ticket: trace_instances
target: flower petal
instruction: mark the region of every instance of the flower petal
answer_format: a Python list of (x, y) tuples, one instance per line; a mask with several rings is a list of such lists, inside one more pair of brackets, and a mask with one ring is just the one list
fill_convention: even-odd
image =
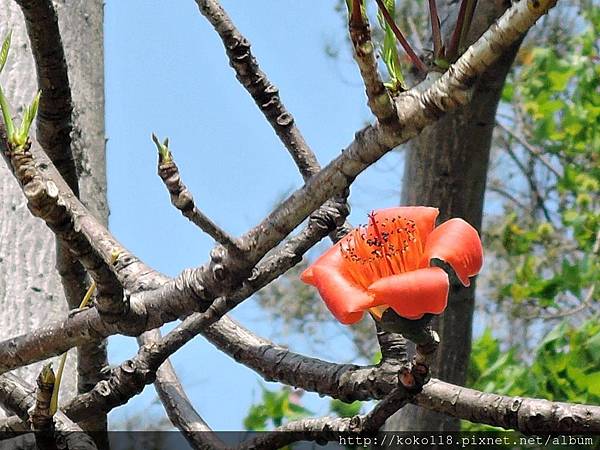
[(483, 264), (483, 251), (481, 241), (477, 232), (472, 226), (462, 219), (454, 218), (445, 222), (435, 229), (429, 236), (425, 244), (424, 257), (423, 255), (422, 266), (428, 266), (432, 258), (436, 258), (447, 262), (454, 270), (464, 286), (470, 286), (469, 277), (476, 275), (480, 270)]
[(357, 322), (362, 318), (364, 311), (373, 306), (373, 298), (361, 287), (355, 284), (344, 267), (345, 261), (340, 251), (339, 245), (335, 245), (326, 252), (312, 265), (301, 274), (301, 280), (316, 287), (328, 308), (339, 321), (344, 324), (352, 324)]
[(436, 219), (439, 214), (439, 210), (437, 208), (421, 206), (405, 206), (401, 207), (395, 207), (377, 210), (374, 211), (376, 219), (382, 221), (386, 219), (390, 220), (399, 216), (409, 219), (414, 221), (419, 231), (419, 236), (422, 242), (424, 243), (427, 237), (434, 229)]
[(374, 298), (374, 304), (387, 304), (400, 316), (410, 319), (419, 319), (426, 313), (440, 314), (446, 308), (449, 288), (449, 282), (447, 274), (439, 267), (431, 267), (403, 273), (379, 279), (369, 286), (368, 291)]

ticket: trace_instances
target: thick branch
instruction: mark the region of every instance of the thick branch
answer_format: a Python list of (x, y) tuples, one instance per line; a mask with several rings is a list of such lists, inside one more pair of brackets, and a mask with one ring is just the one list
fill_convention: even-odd
[[(387, 367), (365, 367), (335, 364), (297, 354), (262, 339), (227, 318), (223, 319), (205, 332), (205, 336), (214, 344), (237, 361), (251, 368), (268, 381), (277, 381), (313, 392), (347, 401), (383, 398), (398, 386), (397, 372), (390, 371)], [(502, 396), (482, 392), (432, 379), (414, 399), (415, 403), (428, 409), (471, 421), (518, 430), (527, 433), (569, 432), (576, 433), (600, 433), (600, 406), (570, 404), (537, 399)]]
[(596, 434), (600, 433), (600, 406), (594, 406), (555, 402), (539, 399), (503, 396), (491, 393), (486, 393), (432, 379), (425, 387), (422, 393), (417, 396), (415, 403), (423, 407), (459, 418), (500, 427), (517, 430), (527, 434), (556, 433), (587, 433)]

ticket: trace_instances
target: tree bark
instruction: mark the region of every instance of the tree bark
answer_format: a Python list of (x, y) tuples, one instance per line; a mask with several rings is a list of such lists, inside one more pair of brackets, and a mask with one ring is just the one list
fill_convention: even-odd
[[(484, 195), (495, 116), (505, 79), (519, 46), (515, 46), (490, 68), (476, 83), (472, 101), (428, 127), (410, 143), (406, 154), (401, 203), (405, 205), (421, 205), (434, 206), (440, 209), (439, 222), (455, 217), (461, 217), (481, 231)], [(433, 324), (442, 339), (432, 371), (433, 376), (452, 383), (464, 385), (471, 350), (472, 328), (475, 294), (475, 282), (468, 288), (452, 289), (447, 309)], [(386, 428), (392, 430), (423, 431), (449, 431), (461, 429), (459, 420), (409, 404), (387, 422)], [(497, 17), (509, 6), (499, 1), (479, 2), (469, 37), (469, 44), (482, 34)], [(446, 3), (441, 11), (457, 10), (459, 5)], [(455, 20), (446, 14), (444, 25), (453, 27)], [(445, 33), (447, 40), (452, 30), (446, 28)]]
[[(2, 339), (27, 332), (47, 322), (64, 318), (67, 310), (74, 305), (67, 305), (56, 267), (55, 237), (41, 220), (33, 217), (28, 210), (21, 189), (4, 164), (0, 168), (0, 307), (3, 312), (0, 316), (0, 335)], [(105, 224), (108, 219), (106, 184), (104, 114), (103, 23), (103, 2), (98, 0), (53, 1), (58, 17), (68, 68), (73, 100), (73, 121), (72, 148), (79, 178), (80, 197), (85, 205)], [(0, 0), (0, 34), (4, 35), (12, 29), (12, 42), (9, 59), (0, 79), (15, 115), (20, 117), (20, 107), (30, 103), (37, 89), (36, 74), (24, 18), (17, 4), (11, 0)], [(102, 344), (79, 349), (86, 354), (94, 353), (94, 365), (87, 364), (79, 369), (78, 390), (85, 391), (95, 384), (99, 376), (98, 368), (106, 364), (106, 346)], [(61, 389), (62, 394), (73, 395), (76, 390), (74, 357), (70, 355)], [(18, 372), (31, 382), (39, 372), (40, 364), (36, 364)]]

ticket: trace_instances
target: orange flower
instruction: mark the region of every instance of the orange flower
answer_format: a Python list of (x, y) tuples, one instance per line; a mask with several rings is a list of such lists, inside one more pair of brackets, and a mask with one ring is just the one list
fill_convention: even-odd
[(462, 219), (451, 219), (435, 228), (435, 221), (439, 213), (438, 208), (424, 207), (395, 207), (372, 212), (369, 216), (369, 224), (354, 229), (320, 257), (300, 275), (303, 281), (316, 287), (333, 315), (343, 324), (351, 324), (359, 321), (367, 309), (379, 320), (386, 308), (391, 308), (400, 316), (410, 319), (420, 319), (425, 313), (440, 314), (446, 307), (449, 288), (448, 274), (440, 267), (430, 267), (431, 259), (440, 259), (450, 265), (464, 286), (470, 286), (469, 278), (477, 274), (483, 264), (483, 254), (481, 242), (476, 230)]

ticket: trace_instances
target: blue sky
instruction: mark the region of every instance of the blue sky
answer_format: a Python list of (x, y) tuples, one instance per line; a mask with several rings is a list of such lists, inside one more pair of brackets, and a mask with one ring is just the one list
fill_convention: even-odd
[[(169, 137), (174, 157), (199, 207), (232, 234), (240, 234), (258, 222), (283, 195), (302, 184), (293, 162), (229, 67), (220, 41), (193, 1), (163, 2), (155, 0), (107, 0), (105, 11), (107, 139), (110, 227), (119, 240), (153, 267), (173, 277), (186, 267), (198, 266), (206, 260), (213, 243), (171, 207), (167, 192), (156, 174), (156, 151), (149, 137), (152, 132)], [(254, 54), (272, 82), (280, 88), (281, 97), (323, 165), (335, 157), (369, 118), (357, 70), (345, 46), (345, 31), (334, 8), (335, 1), (256, 0), (252, 2), (228, 0), (221, 2), (243, 34), (251, 41)], [(194, 404), (213, 429), (239, 429), (250, 404), (259, 397), (260, 378), (213, 348), (211, 344), (199, 336), (172, 358)], [(402, 157), (393, 152), (359, 178), (351, 191), (352, 223), (363, 222), (369, 210), (398, 204)], [(151, 386), (143, 394), (111, 414), (114, 424), (138, 414), (150, 420), (163, 414)], [(258, 334), (269, 337), (272, 330), (251, 298), (232, 314)], [(111, 363), (118, 363), (136, 352), (134, 339), (115, 337), (110, 340)], [(320, 352), (310, 345), (310, 335), (289, 341), (294, 350)], [(340, 359), (351, 357), (343, 340), (336, 340), (333, 354)], [(328, 43), (343, 49), (337, 61), (327, 57), (324, 50)], [(315, 396), (307, 396), (307, 404), (316, 412), (326, 412)], [(331, 348), (322, 348), (322, 354), (332, 354)]]

